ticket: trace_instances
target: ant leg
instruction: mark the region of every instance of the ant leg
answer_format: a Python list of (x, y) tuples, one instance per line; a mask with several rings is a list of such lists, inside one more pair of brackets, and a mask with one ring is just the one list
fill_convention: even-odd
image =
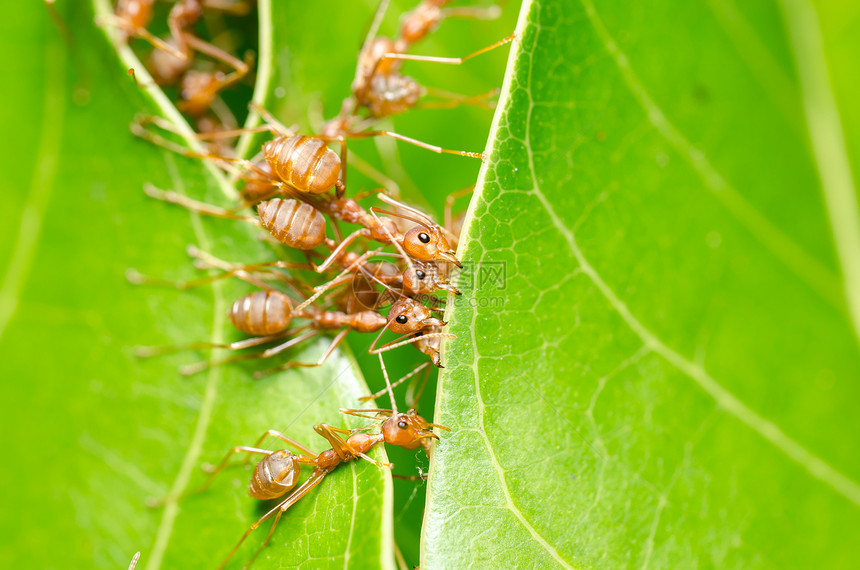
[[(418, 401), (423, 393), (430, 376), (430, 368), (428, 366), (416, 394), (415, 388), (417, 377), (411, 382), (407, 389), (406, 399), (407, 405), (410, 409), (415, 409)], [(425, 363), (425, 365), (429, 365), (429, 363)]]
[[(195, 266), (199, 269), (207, 269), (216, 268), (225, 271), (243, 270), (252, 273), (259, 268), (261, 269), (270, 267), (284, 269), (303, 269), (308, 270), (312, 269), (312, 264), (282, 261), (263, 262), (255, 264), (244, 265), (223, 260), (209, 253), (204, 251), (193, 245), (189, 245), (186, 249), (188, 255), (195, 259)], [(279, 274), (279, 278), (284, 279), (286, 284), (293, 284), (292, 281)], [(303, 295), (300, 290), (295, 289), (298, 294)]]
[[(430, 363), (426, 362), (417, 367), (395, 382), (390, 385), (392, 389), (397, 387), (417, 374), (422, 370), (426, 368), (429, 373), (429, 368), (427, 368)], [(359, 401), (368, 401), (380, 397), (388, 391), (388, 388), (387, 388), (370, 395), (359, 398)], [(407, 403), (410, 408), (414, 408), (414, 398), (411, 403), (407, 402)], [(408, 395), (406, 400), (409, 400)]]
[[(209, 133), (195, 133), (195, 139), (203, 141), (218, 138), (231, 138), (249, 132), (253, 133), (264, 132), (269, 132), (275, 135), (281, 134), (269, 125), (262, 125), (257, 127), (236, 129), (220, 131)], [(135, 118), (131, 125), (133, 129), (143, 130), (146, 124), (152, 124), (161, 129), (182, 137), (182, 135), (171, 122), (159, 116), (138, 114)], [(189, 150), (179, 146), (182, 150), (174, 151), (183, 154)], [(145, 135), (141, 134), (133, 130), (134, 134), (146, 139)]]
[(204, 0), (203, 3), (206, 8), (211, 10), (215, 10), (226, 14), (238, 16), (246, 16), (252, 8), (248, 2), (240, 1), (234, 1)]
[(494, 20), (499, 18), (502, 12), (501, 7), (496, 5), (486, 7), (470, 6), (447, 8), (442, 10), (442, 14), (443, 18), (466, 18), (480, 20)]
[(340, 242), (327, 259), (326, 259), (319, 265), (314, 268), (317, 273), (322, 273), (333, 263), (338, 259), (343, 252), (353, 241), (359, 237), (365, 236), (369, 234), (369, 230), (366, 228), (362, 228), (355, 231)]
[(342, 449), (345, 448), (356, 457), (360, 457), (368, 461), (381, 468), (391, 468), (394, 466), (389, 463), (382, 463), (371, 458), (364, 453), (356, 452), (347, 442), (336, 433), (351, 434), (351, 431), (333, 427), (325, 424), (320, 424), (314, 427), (315, 431), (328, 440), (334, 450), (343, 462), (348, 458)]
[(225, 51), (189, 33), (183, 34), (186, 43), (194, 49), (228, 65), (236, 70), (219, 81), (220, 85), (219, 90), (239, 80), (246, 75), (251, 68), (248, 64), (236, 58)]
[(340, 275), (322, 285), (315, 288), (316, 290), (313, 295), (296, 307), (293, 312), (297, 316), (301, 316), (304, 309), (321, 296), (328, 291), (338, 286), (350, 282), (354, 276), (349, 275), (349, 271), (345, 269)]
[(458, 107), (462, 105), (471, 105), (488, 109), (494, 108), (499, 94), (499, 89), (495, 88), (485, 93), (471, 96), (466, 96), (432, 88), (428, 88), (427, 95), (441, 99), (440, 101), (420, 101), (414, 106), (418, 108), (437, 109), (450, 109)]
[(392, 474), (392, 477), (400, 480), (409, 481), (427, 481), (428, 477), (428, 474), (422, 473), (423, 474), (407, 476), (396, 474)]
[(234, 130), (239, 128), (235, 115), (221, 98), (217, 98), (212, 101), (210, 108), (213, 114), (224, 128), (224, 130)]
[(397, 412), (396, 401), (394, 397), (393, 391), (393, 387), (390, 381), (387, 369), (384, 363), (382, 353), (378, 353), (378, 356), (384, 379), (386, 387), (385, 392), (387, 392), (389, 396), (392, 411), (395, 415)]
[(155, 199), (178, 205), (192, 211), (209, 216), (236, 220), (245, 222), (259, 227), (263, 227), (258, 219), (247, 216), (238, 215), (228, 210), (209, 204), (191, 199), (185, 196), (172, 191), (164, 191), (148, 183), (144, 185), (144, 192), (149, 196)]
[[(269, 429), (261, 435), (254, 445), (255, 447), (260, 445), (266, 437), (274, 437), (292, 446), (302, 454), (310, 458), (315, 459), (316, 455), (313, 451), (278, 431), (273, 429)], [(249, 457), (246, 457), (242, 463), (246, 463)]]
[(412, 338), (408, 340), (400, 340), (404, 338), (403, 336), (377, 348), (375, 347), (376, 341), (371, 346), (368, 351), (369, 354), (376, 354), (389, 351), (404, 345), (411, 344), (423, 339), (434, 338), (447, 338), (451, 339), (456, 338), (456, 335), (449, 333), (429, 333), (421, 336)]
[(254, 446), (237, 446), (231, 449), (217, 466), (213, 468), (207, 464), (203, 466), (204, 471), (210, 474), (204, 483), (192, 493), (202, 493), (210, 487), (217, 474), (227, 467), (230, 460), (235, 453), (248, 453), (249, 455), (239, 464), (244, 464), (249, 457), (253, 454), (265, 455), (266, 456), (271, 455), (274, 451), (258, 448), (259, 442)]
[(335, 428), (326, 424), (319, 424), (314, 426), (314, 430), (321, 436), (325, 438), (331, 446), (333, 451), (336, 453), (341, 461), (344, 461), (348, 458), (344, 452), (344, 447), (348, 447), (346, 440), (339, 436), (337, 432), (346, 434), (350, 434), (350, 430), (344, 430), (339, 428)]
[(276, 518), (266, 540), (248, 564), (252, 561), (267, 544), (282, 513), (288, 509), (300, 499), (322, 482), (330, 470), (322, 470), (316, 469), (311, 475), (303, 484), (290, 494), (287, 498), (265, 514), (249, 527), (228, 555), (219, 566), (219, 570), (223, 569), (239, 548), (250, 533), (255, 530), (273, 514), (277, 514)]
[[(180, 368), (180, 373), (185, 376), (189, 376), (205, 370), (212, 367), (241, 361), (270, 358), (298, 344), (319, 334), (319, 330), (313, 330), (262, 352), (231, 357), (220, 360), (212, 361), (204, 361), (189, 365)], [(267, 337), (256, 337), (247, 341), (252, 341), (257, 340), (258, 342), (247, 346), (254, 346), (280, 338), (289, 336), (307, 328), (309, 324), (302, 327)], [(261, 339), (267, 339), (264, 341), (259, 341)]]
[[(157, 117), (138, 115), (130, 125), (129, 129), (134, 135), (147, 141), (177, 154), (190, 158), (210, 160), (221, 163), (220, 167), (233, 173), (231, 164), (236, 164), (240, 167), (261, 176), (265, 181), (272, 178), (271, 174), (261, 169), (251, 161), (239, 158), (225, 156), (212, 153), (202, 153), (186, 148), (155, 133), (146, 128), (145, 124), (152, 124), (169, 132), (176, 133), (175, 129), (166, 121)], [(220, 137), (232, 137), (245, 129), (237, 129), (232, 131), (220, 131), (203, 135), (195, 135), (197, 140), (209, 140)]]
[(197, 342), (181, 345), (141, 346), (136, 347), (135, 351), (135, 355), (140, 358), (145, 358), (184, 351), (215, 349), (225, 349), (233, 351), (257, 346), (281, 338), (292, 330), (287, 332), (274, 335), (255, 337), (238, 341), (232, 343), (222, 344), (206, 342)]
[(258, 127), (246, 128), (242, 128), (204, 133), (197, 134), (195, 138), (202, 141), (215, 139), (216, 138), (232, 138), (245, 133), (250, 133), (271, 132), (277, 135), (269, 125), (263, 125)]
[(348, 133), (348, 138), (365, 138), (377, 136), (387, 136), (425, 149), (438, 154), (445, 153), (480, 159), (484, 159), (483, 153), (448, 149), (427, 143), (390, 131), (367, 131), (363, 132)]
[[(186, 290), (210, 284), (216, 281), (234, 276), (247, 280), (248, 272), (271, 264), (259, 264), (252, 266), (239, 266), (234, 269), (214, 275), (188, 280), (172, 280), (143, 274), (132, 268), (127, 269), (125, 273), (126, 278), (131, 284), (158, 287), (174, 288), (181, 290)], [(278, 278), (278, 276), (274, 276), (271, 278)]]
[(271, 113), (253, 100), (249, 105), (249, 108), (253, 111), (259, 114), (268, 125), (275, 129), (273, 132), (277, 135), (282, 136), (291, 136), (295, 134), (293, 130), (287, 127), (276, 118)]
[(339, 408), (341, 413), (369, 419), (379, 419), (378, 416), (369, 416), (365, 414), (369, 413), (382, 414), (386, 417), (390, 417), (394, 412), (390, 409), (374, 408), (350, 409), (344, 408)]
[(412, 54), (392, 52), (382, 55), (380, 61), (388, 59), (418, 61), (431, 62), (454, 65), (459, 65), (475, 57), (512, 42), (518, 35), (514, 33), (493, 44), (465, 56), (457, 58), (453, 58), (432, 56), (425, 56)]
[[(280, 508), (296, 493), (294, 492), (284, 501), (276, 506), (265, 514), (248, 528), (231, 551), (219, 566), (219, 570), (223, 569), (239, 548), (250, 533), (257, 528), (270, 517), (274, 514), (280, 514), (283, 510)], [(306, 485), (304, 483), (300, 489)]]
[[(365, 253), (354, 262), (344, 269), (338, 276), (326, 283), (314, 288), (315, 293), (310, 297), (292, 310), (294, 314), (299, 314), (302, 310), (308, 306), (327, 291), (344, 282), (343, 278), (351, 274), (370, 257), (377, 252), (371, 251)], [(321, 272), (318, 267), (314, 267), (317, 272)], [(331, 254), (334, 256), (337, 250)]]
[(188, 55), (180, 51), (175, 47), (154, 35), (144, 28), (135, 28), (131, 26), (126, 22), (115, 15), (109, 15), (96, 18), (96, 24), (101, 27), (111, 25), (116, 27), (123, 31), (127, 36), (135, 36), (149, 43), (154, 47), (169, 53), (182, 61), (187, 61)]
[(317, 367), (323, 365), (342, 341), (351, 329), (347, 326), (337, 334), (321, 358), (315, 363), (307, 363), (289, 362), (281, 366), (267, 370), (255, 372), (254, 375), (255, 378), (261, 378), (275, 372), (300, 367)]
[(281, 517), (284, 511), (279, 509), (277, 513), (269, 531), (266, 538), (247, 562), (243, 568), (245, 569), (251, 566), (254, 561), (263, 550), (269, 543), (271, 539)]
[(354, 200), (359, 201), (381, 193), (385, 193), (387, 189), (386, 187), (376, 188), (376, 189), (361, 191), (356, 194)]
[(357, 456), (375, 465), (380, 468), (384, 468), (393, 469), (393, 463), (383, 463), (375, 460), (363, 453), (357, 453)]

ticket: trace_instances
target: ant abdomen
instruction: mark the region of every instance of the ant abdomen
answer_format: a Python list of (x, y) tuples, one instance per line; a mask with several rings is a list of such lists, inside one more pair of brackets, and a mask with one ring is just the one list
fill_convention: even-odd
[(333, 151), (319, 138), (296, 135), (287, 137), (280, 137), (263, 144), (263, 152), (274, 174), (291, 186), (301, 191), (316, 194), (325, 193), (337, 184), (341, 170), (341, 161), (337, 154)]
[(251, 335), (262, 336), (280, 333), (288, 328), (292, 319), (292, 308), (288, 297), (282, 293), (271, 290), (260, 290), (245, 296), (235, 301), (228, 312), (228, 317), (236, 329)]
[(325, 241), (325, 219), (321, 213), (309, 204), (302, 203), (294, 199), (286, 199), (277, 198), (258, 204), (257, 210), (263, 226), (279, 241), (291, 247), (303, 250), (314, 249)]
[(295, 487), (300, 476), (300, 463), (296, 460), (296, 456), (287, 450), (279, 450), (267, 456), (257, 464), (249, 483), (249, 495), (254, 498), (262, 500), (274, 499), (283, 495)]

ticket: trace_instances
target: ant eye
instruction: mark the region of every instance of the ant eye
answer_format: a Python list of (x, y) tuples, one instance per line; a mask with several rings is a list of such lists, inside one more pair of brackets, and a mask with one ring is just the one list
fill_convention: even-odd
[(407, 429), (408, 425), (405, 421), (401, 421), (397, 424), (400, 429)]
[(408, 322), (408, 318), (404, 315), (400, 315), (395, 318), (397, 323), (401, 324), (405, 324)]
[(422, 232), (418, 234), (418, 238), (421, 242), (426, 244), (430, 242), (430, 236), (426, 233)]
[(425, 279), (426, 275), (422, 270), (416, 270), (416, 276), (421, 280)]

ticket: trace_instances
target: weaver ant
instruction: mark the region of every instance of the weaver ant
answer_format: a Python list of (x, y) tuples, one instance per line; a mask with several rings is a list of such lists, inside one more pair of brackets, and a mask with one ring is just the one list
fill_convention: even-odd
[[(495, 6), (487, 10), (479, 8), (444, 8), (451, 0), (424, 0), (419, 6), (404, 15), (398, 36), (392, 39), (375, 35), (377, 26), (373, 25), (360, 51), (354, 80), (351, 87), (352, 96), (344, 101), (339, 116), (328, 122), (323, 130), (326, 134), (359, 132), (373, 120), (401, 113), (418, 105), (426, 107), (449, 108), (464, 104), (486, 105), (489, 98), (497, 93), (496, 89), (481, 95), (466, 97), (437, 90), (424, 89), (415, 79), (399, 73), (400, 64), (405, 60), (431, 62), (454, 65), (459, 65), (473, 58), (509, 43), (515, 39), (515, 33), (489, 46), (459, 58), (414, 55), (406, 53), (409, 48), (435, 29), (445, 17), (493, 18), (498, 16), (499, 8)], [(418, 103), (424, 94), (434, 94), (449, 101), (442, 101)], [(387, 2), (381, 2), (375, 20), (376, 24), (387, 6)], [(367, 109), (369, 116), (367, 120), (357, 114), (362, 109)]]
[[(264, 456), (257, 464), (251, 477), (248, 490), (251, 497), (260, 500), (269, 500), (287, 496), (250, 526), (219, 566), (224, 568), (250, 533), (274, 515), (274, 520), (265, 540), (247, 563), (246, 568), (269, 543), (282, 514), (317, 486), (340, 465), (360, 458), (378, 467), (391, 469), (393, 464), (380, 462), (367, 455), (377, 444), (385, 443), (411, 450), (422, 448), (430, 450), (430, 439), (440, 439), (430, 428), (436, 427), (448, 431), (447, 427), (428, 422), (413, 410), (403, 413), (388, 409), (341, 409), (341, 413), (374, 420), (372, 424), (363, 428), (347, 430), (323, 424), (314, 425), (314, 430), (330, 444), (330, 448), (318, 454), (278, 431), (271, 429), (263, 433), (253, 446), (236, 446), (230, 450), (202, 485), (191, 493), (199, 493), (208, 489), (217, 475), (227, 467), (232, 456), (239, 453)], [(273, 451), (259, 447), (267, 437), (278, 438), (290, 448)], [(299, 486), (302, 465), (312, 466), (313, 470), (306, 480)], [(162, 505), (163, 501), (150, 502), (150, 506)], [(380, 433), (366, 433), (380, 428)]]

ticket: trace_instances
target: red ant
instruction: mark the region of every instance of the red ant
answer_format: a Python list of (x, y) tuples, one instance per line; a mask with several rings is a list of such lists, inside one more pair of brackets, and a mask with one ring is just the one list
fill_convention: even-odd
[[(511, 42), (517, 36), (513, 34), (491, 45), (463, 57), (455, 58), (415, 55), (404, 53), (413, 45), (435, 29), (445, 16), (474, 17), (497, 17), (499, 9), (490, 11), (474, 8), (443, 9), (450, 0), (424, 0), (417, 8), (405, 14), (401, 24), (399, 36), (393, 39), (375, 36), (377, 25), (372, 26), (359, 54), (355, 78), (351, 87), (352, 97), (345, 100), (339, 116), (327, 124), (323, 132), (329, 134), (361, 131), (366, 121), (358, 123), (361, 119), (355, 114), (358, 109), (367, 109), (372, 120), (401, 113), (417, 105), (420, 98), (425, 91), (413, 78), (400, 74), (399, 69), (402, 61), (407, 60), (459, 65), (473, 58)], [(448, 102), (423, 103), (424, 107), (451, 107), (463, 104), (485, 104), (486, 98), (498, 91), (471, 97), (464, 97), (435, 90), (435, 94), (449, 99)], [(383, 2), (378, 10), (375, 22), (379, 20), (387, 4)]]
[[(249, 483), (249, 495), (259, 501), (286, 497), (251, 525), (219, 566), (223, 569), (250, 533), (274, 515), (274, 520), (265, 540), (245, 566), (249, 566), (270, 541), (282, 514), (321, 483), (325, 477), (342, 464), (362, 459), (382, 468), (392, 468), (393, 464), (380, 462), (367, 455), (378, 444), (385, 443), (413, 450), (422, 447), (429, 452), (431, 439), (440, 439), (430, 428), (450, 429), (444, 426), (428, 422), (413, 409), (403, 414), (389, 409), (371, 409), (365, 410), (341, 409), (341, 413), (374, 420), (372, 424), (363, 428), (347, 430), (323, 424), (314, 425), (314, 430), (330, 443), (330, 448), (318, 454), (276, 430), (266, 430), (253, 446), (237, 446), (231, 449), (206, 480), (194, 493), (206, 491), (218, 474), (226, 468), (233, 455), (239, 453), (264, 456), (255, 467)], [(272, 451), (259, 447), (267, 437), (275, 437), (292, 448)], [(307, 479), (299, 486), (302, 465), (312, 466), (313, 470)], [(162, 501), (150, 502), (150, 506), (162, 505)], [(380, 433), (367, 433), (380, 428)]]

